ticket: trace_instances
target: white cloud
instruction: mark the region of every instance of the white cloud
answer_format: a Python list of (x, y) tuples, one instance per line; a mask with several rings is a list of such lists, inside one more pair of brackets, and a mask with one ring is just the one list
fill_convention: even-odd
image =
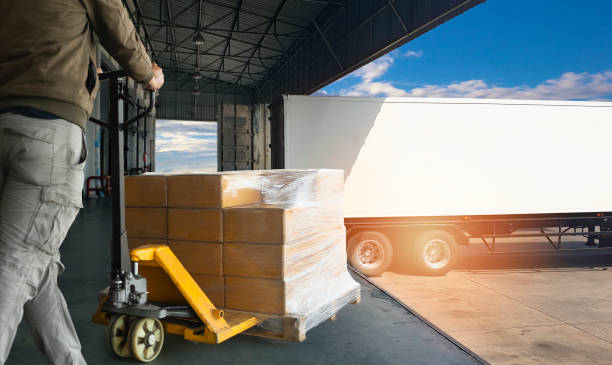
[(404, 56), (410, 58), (418, 58), (422, 57), (423, 53), (422, 49), (417, 51), (408, 51), (404, 53)]
[(582, 73), (566, 72), (558, 78), (547, 80), (533, 87), (527, 85), (507, 87), (488, 84), (483, 80), (477, 79), (451, 83), (443, 85), (426, 85), (410, 89), (398, 87), (387, 81), (377, 81), (385, 75), (395, 61), (390, 55), (386, 55), (355, 71), (348, 77), (357, 77), (361, 79), (357, 84), (339, 91), (339, 95), (352, 96), (391, 96), (434, 97), (479, 98), (535, 99), (578, 100), (602, 100), (609, 99), (612, 95), (612, 70), (596, 73)]
[(156, 139), (156, 145), (157, 153), (174, 152), (186, 152), (193, 153), (212, 152), (217, 150), (217, 140), (216, 123), (204, 122), (194, 122), (172, 121), (160, 120), (157, 122)]
[(378, 78), (382, 76), (386, 73), (393, 63), (394, 59), (388, 55), (386, 55), (362, 67), (353, 73), (352, 72), (351, 76), (360, 77), (365, 81), (370, 82), (374, 79)]
[(156, 126), (156, 159), (157, 171), (162, 172), (182, 172), (205, 171), (217, 171), (217, 123), (213, 122), (194, 122), (180, 121), (158, 120)]
[(388, 96), (393, 97), (410, 96), (408, 92), (402, 89), (395, 87), (389, 82), (361, 82), (360, 84), (356, 85), (349, 89), (341, 90), (340, 94), (347, 96)]
[(387, 72), (394, 62), (394, 60), (390, 55), (386, 55), (366, 65), (349, 75), (351, 77), (356, 77), (361, 78), (361, 82), (353, 86), (348, 89), (344, 89), (339, 92), (340, 95), (353, 96), (376, 96), (380, 95), (389, 96), (407, 96), (407, 92), (394, 86), (390, 82), (373, 81), (373, 80), (381, 77)]
[(428, 85), (410, 90), (409, 96), (436, 97), (494, 98), (503, 99), (545, 99), (568, 100), (585, 100), (604, 99), (612, 96), (612, 70), (599, 73), (579, 73), (569, 72), (562, 74), (559, 78), (547, 80), (534, 87), (527, 86), (503, 87), (491, 85), (482, 80), (472, 80), (452, 83), (447, 85)]

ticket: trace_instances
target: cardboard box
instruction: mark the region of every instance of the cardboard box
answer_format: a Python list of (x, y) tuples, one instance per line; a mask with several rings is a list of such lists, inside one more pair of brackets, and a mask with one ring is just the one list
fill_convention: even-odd
[(343, 295), (345, 290), (356, 284), (350, 277), (345, 266), (342, 271), (338, 269), (331, 272), (322, 272), (304, 275), (289, 279), (281, 280), (243, 277), (225, 276), (225, 308), (229, 309), (278, 315), (306, 314), (313, 310), (312, 305), (319, 305), (323, 303), (332, 302), (339, 296)]
[[(327, 265), (330, 260), (330, 255), (336, 255), (338, 250), (344, 253), (346, 245), (345, 229), (343, 226), (332, 230), (318, 233), (288, 244), (223, 243), (223, 270), (226, 275), (258, 278), (285, 279), (293, 277), (306, 271), (318, 269), (319, 264)], [(342, 268), (346, 271), (346, 256), (338, 260)]]
[[(186, 305), (187, 303), (168, 275), (160, 267), (141, 266), (139, 270), (141, 275), (147, 278), (147, 286), (149, 291), (148, 300), (152, 302), (156, 302), (180, 305)], [(191, 274), (196, 282), (216, 307), (220, 308), (224, 308), (224, 281), (223, 276), (203, 275)]]
[(221, 242), (223, 233), (222, 226), (222, 210), (218, 209), (178, 209), (168, 209), (168, 238), (172, 240), (206, 242)]
[(128, 236), (128, 249), (131, 250), (141, 246), (148, 245), (167, 245), (168, 243), (169, 242), (165, 239), (159, 238), (150, 239), (152, 238), (144, 238)]
[(167, 180), (166, 176), (156, 175), (142, 175), (138, 176), (125, 176), (125, 203), (126, 207), (167, 207)]
[(168, 217), (166, 208), (139, 208), (129, 207), (125, 209), (125, 220), (128, 236), (147, 238), (159, 238), (164, 239), (167, 237)]
[(223, 230), (224, 242), (240, 242), (263, 243), (284, 244), (343, 224), (342, 214), (333, 206), (308, 206), (288, 207), (281, 205), (256, 204), (252, 205), (224, 209), (223, 216)]
[(251, 171), (241, 173), (236, 172), (184, 175), (172, 175), (168, 177), (168, 206), (178, 208), (222, 208), (250, 204), (262, 201), (261, 197), (258, 174)]
[(225, 276), (225, 307), (229, 309), (239, 310), (272, 314), (285, 314), (285, 287), (287, 284), (281, 280), (261, 279), (253, 278)]
[(222, 275), (222, 247), (221, 243), (187, 242), (189, 241), (169, 241), (168, 245), (172, 251), (177, 257), (182, 264), (191, 274), (208, 275)]

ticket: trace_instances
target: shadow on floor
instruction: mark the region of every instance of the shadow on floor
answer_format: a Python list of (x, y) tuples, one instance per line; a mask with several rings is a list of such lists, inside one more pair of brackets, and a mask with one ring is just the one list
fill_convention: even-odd
[[(571, 271), (584, 270), (608, 270), (608, 266), (612, 266), (612, 249), (596, 249), (574, 250), (584, 248), (584, 242), (570, 242), (564, 245), (573, 251), (555, 251), (545, 243), (516, 243), (502, 243), (498, 245), (499, 253), (488, 253), (485, 247), (481, 244), (473, 244), (468, 247), (458, 247), (458, 257), (454, 269), (459, 270), (563, 270)], [(394, 256), (394, 262), (389, 271), (401, 274), (414, 274), (400, 252), (398, 256)]]

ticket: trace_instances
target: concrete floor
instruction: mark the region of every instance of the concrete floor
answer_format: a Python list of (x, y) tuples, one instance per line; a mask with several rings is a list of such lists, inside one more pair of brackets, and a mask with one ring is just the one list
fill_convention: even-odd
[[(336, 322), (326, 322), (309, 332), (307, 340), (302, 343), (288, 343), (245, 336), (239, 336), (219, 345), (192, 344), (177, 336), (168, 336), (164, 348), (155, 364), (199, 363), (218, 364), (230, 363), (235, 364), (400, 364), (476, 364), (476, 360), (409, 312), (388, 296), (370, 284), (358, 278), (362, 283), (362, 304), (350, 305), (340, 312)], [(103, 327), (91, 323), (90, 318), (97, 305), (97, 292), (108, 284), (107, 279), (109, 275), (110, 205), (108, 200), (90, 202), (77, 218), (62, 248), (63, 261), (66, 265), (66, 270), (59, 280), (82, 344), (84, 355), (89, 364), (118, 364), (135, 363), (134, 359), (117, 359), (106, 350)], [(45, 359), (36, 349), (27, 327), (22, 322), (7, 364), (45, 364)]]
[[(442, 277), (422, 277), (406, 275), (399, 268), (371, 280), (376, 284), (484, 359), (493, 364), (612, 364), (612, 253), (605, 251), (487, 255), (482, 247), (476, 246), (469, 249), (462, 249), (460, 253), (462, 259), (459, 268)], [(546, 245), (534, 242), (514, 242), (500, 245), (502, 250), (519, 249), (545, 249)], [(583, 247), (583, 242), (572, 242), (569, 247)]]

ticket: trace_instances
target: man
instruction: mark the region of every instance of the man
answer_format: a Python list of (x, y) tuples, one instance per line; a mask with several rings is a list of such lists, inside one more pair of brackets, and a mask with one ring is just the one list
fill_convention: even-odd
[(82, 203), (83, 169), (86, 157), (84, 130), (98, 87), (95, 57), (94, 32), (104, 47), (135, 80), (153, 89), (161, 88), (164, 80), (162, 70), (151, 62), (120, 0), (0, 0), (0, 43), (2, 47), (0, 54), (0, 365), (5, 363), (19, 323), (24, 315), (39, 348), (52, 364), (85, 364), (80, 345), (63, 297), (57, 286), (57, 277), (63, 270), (59, 255), (59, 248)]

